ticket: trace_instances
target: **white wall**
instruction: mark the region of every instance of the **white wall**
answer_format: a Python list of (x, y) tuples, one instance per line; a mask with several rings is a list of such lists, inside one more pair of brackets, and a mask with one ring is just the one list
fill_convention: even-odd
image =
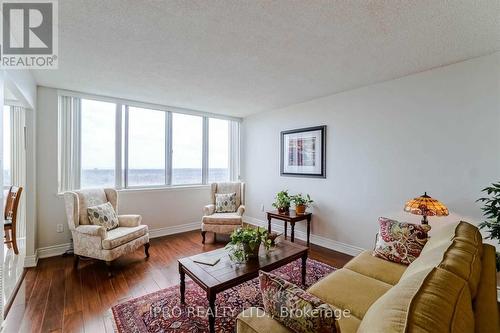
[[(269, 210), (275, 193), (282, 189), (310, 194), (314, 200), (312, 233), (339, 242), (364, 248), (373, 248), (374, 236), (378, 228), (377, 217), (384, 216), (418, 222), (420, 217), (407, 214), (402, 211), (405, 201), (426, 192), (446, 204), (452, 213), (448, 218), (430, 218), (432, 225), (461, 218), (477, 223), (481, 220), (480, 206), (474, 202), (481, 195), (480, 190), (491, 182), (500, 180), (500, 53), (401, 78), (322, 98), (245, 118), (243, 125), (243, 173), (247, 186), (247, 215), (252, 219), (265, 220), (264, 213), (259, 210), (262, 203)], [(280, 131), (327, 124), (327, 179), (280, 177), (279, 172), (279, 147)]]
[[(71, 237), (67, 225), (63, 198), (57, 194), (57, 90), (50, 88), (38, 87), (37, 132), (37, 195), (38, 217), (38, 247), (42, 248), (64, 244), (69, 242)], [(148, 224), (153, 235), (179, 231), (188, 224), (201, 222), (202, 208), (209, 200), (209, 186), (193, 188), (182, 188), (159, 190), (133, 190), (120, 192), (118, 209), (120, 214), (141, 214), (143, 218), (143, 224)], [(56, 233), (56, 224), (63, 224), (65, 229), (63, 233)]]

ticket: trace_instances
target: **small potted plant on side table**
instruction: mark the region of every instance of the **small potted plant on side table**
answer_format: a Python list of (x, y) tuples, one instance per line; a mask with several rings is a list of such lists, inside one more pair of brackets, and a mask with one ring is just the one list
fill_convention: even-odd
[(309, 193), (304, 196), (300, 193), (291, 197), (291, 201), (294, 203), (296, 212), (298, 214), (304, 214), (307, 207), (309, 207), (312, 202), (313, 204), (313, 200), (311, 199)]
[[(494, 183), (490, 186), (481, 191), (487, 193), (488, 196), (481, 198), (476, 201), (481, 202), (485, 205), (481, 208), (484, 216), (487, 219), (479, 224), (480, 229), (486, 228), (489, 233), (490, 234), (484, 238), (491, 239), (500, 240), (500, 182)], [(500, 271), (500, 253), (496, 252), (496, 260), (497, 272)]]
[(232, 260), (238, 262), (244, 262), (252, 258), (258, 257), (260, 245), (263, 244), (266, 250), (269, 250), (272, 244), (271, 239), (268, 238), (268, 232), (262, 228), (243, 227), (245, 228), (239, 228), (232, 233), (230, 237), (230, 243), (226, 247), (229, 251), (229, 255)]
[(281, 191), (276, 194), (275, 201), (272, 205), (272, 206), (276, 208), (280, 214), (286, 213), (289, 212), (290, 205), (291, 201), (291, 198), (288, 193), (288, 190), (284, 190), (282, 191)]

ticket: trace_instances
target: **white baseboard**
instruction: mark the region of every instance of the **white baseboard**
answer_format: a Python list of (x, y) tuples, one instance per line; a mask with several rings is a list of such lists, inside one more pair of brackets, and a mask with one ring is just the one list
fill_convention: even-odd
[(38, 254), (36, 250), (34, 255), (26, 255), (24, 259), (24, 267), (36, 267), (38, 262)]
[[(39, 258), (45, 258), (57, 256), (61, 255), (67, 251), (71, 246), (71, 242), (62, 244), (38, 248), (35, 255), (25, 257), (24, 266), (27, 267), (35, 267), (37, 264)], [(170, 235), (176, 234), (199, 229), (201, 228), (201, 222), (194, 222), (180, 225), (164, 227), (162, 228), (153, 229), (149, 231), (150, 238), (155, 238)]]
[(149, 231), (150, 238), (155, 238), (170, 235), (201, 229), (201, 222), (197, 221), (199, 222), (188, 223), (180, 225), (173, 226), (169, 226), (161, 228), (154, 229)]
[[(310, 243), (317, 245), (333, 250), (347, 254), (353, 256), (360, 254), (364, 249), (359, 247), (333, 240), (318, 235), (310, 234)], [(267, 228), (267, 221), (263, 221), (249, 216), (244, 216), (244, 222), (250, 224), (257, 226)], [(305, 231), (295, 230), (295, 238), (297, 238), (305, 241), (307, 239), (307, 235)], [(280, 232), (284, 232), (284, 227), (280, 224), (272, 222), (272, 230)]]
[(37, 250), (38, 258), (45, 258), (57, 256), (61, 255), (71, 248), (71, 243), (65, 243), (63, 244), (62, 244), (51, 246), (40, 248)]

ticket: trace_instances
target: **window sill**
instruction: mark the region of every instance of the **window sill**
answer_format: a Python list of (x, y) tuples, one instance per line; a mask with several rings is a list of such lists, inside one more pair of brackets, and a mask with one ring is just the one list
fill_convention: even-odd
[[(117, 192), (122, 193), (131, 193), (152, 192), (163, 192), (180, 191), (199, 190), (203, 190), (210, 189), (211, 184), (203, 185), (199, 184), (197, 185), (179, 185), (169, 186), (147, 187), (138, 187), (122, 189), (117, 189)], [(65, 193), (61, 192), (56, 194), (57, 197), (63, 197)]]

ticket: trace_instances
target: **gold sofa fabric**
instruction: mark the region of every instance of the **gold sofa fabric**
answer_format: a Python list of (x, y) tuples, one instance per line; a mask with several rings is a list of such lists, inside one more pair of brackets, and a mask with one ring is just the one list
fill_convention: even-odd
[[(413, 262), (403, 274), (401, 278), (402, 279), (419, 271), (434, 267), (439, 267), (449, 271), (457, 275), (468, 282), (472, 299), (475, 297), (480, 278), (482, 264), (481, 260), (482, 244), (476, 245), (472, 242), (470, 242), (461, 237), (455, 237), (450, 241), (442, 242), (440, 245), (435, 247), (431, 250), (427, 251)], [(465, 230), (462, 222), (458, 226), (462, 225), (461, 230)]]
[(330, 304), (339, 309), (349, 309), (352, 314), (358, 318), (362, 318), (370, 306), (379, 298), (393, 286), (386, 283), (347, 269), (340, 269), (322, 279), (310, 287), (308, 291), (325, 302)]
[[(437, 227), (431, 232), (429, 241), (425, 245), (419, 258), (407, 267), (382, 260), (371, 256), (371, 251), (365, 251), (354, 258), (342, 269), (336, 270), (310, 287), (308, 291), (341, 310), (349, 309), (354, 316), (350, 320), (342, 319), (337, 323), (337, 331), (344, 333), (364, 332), (405, 333), (409, 332), (466, 333), (500, 332), (499, 325), (499, 312), (497, 304), (495, 250), (494, 246), (483, 244), (479, 228), (462, 221)], [(272, 318), (260, 319), (261, 326), (252, 326), (254, 330), (246, 330), (242, 327), (257, 319), (251, 317), (238, 318), (238, 332), (258, 332), (265, 333), (274, 332), (275, 322)], [(285, 330), (276, 332), (291, 332), (280, 325)]]
[(495, 248), (491, 245), (485, 244), (483, 246), (483, 255), (482, 259), (483, 263), (481, 271), (480, 282), (477, 290), (476, 297), (473, 303), (475, 322), (475, 332), (500, 332), (500, 326), (498, 314), (496, 287), (497, 280), (496, 275), (496, 266), (494, 265), (496, 258)]
[(406, 327), (411, 327), (411, 332), (425, 333), (446, 332), (466, 333), (474, 331), (474, 324), (472, 307), (467, 282), (456, 275), (440, 268), (430, 268), (416, 273), (402, 280), (376, 302), (365, 315), (358, 330), (359, 333), (393, 333), (406, 332)]
[(394, 285), (398, 282), (408, 266), (392, 262), (373, 256), (371, 250), (366, 250), (354, 258), (345, 265), (344, 268), (381, 281), (389, 284)]
[[(255, 333), (259, 332), (274, 333), (289, 333), (290, 331), (278, 321), (274, 320), (261, 309), (253, 307), (245, 310), (239, 314), (237, 322), (237, 333)], [(337, 332), (356, 332), (361, 322), (362, 321), (354, 316), (347, 318), (342, 318), (336, 322)]]

